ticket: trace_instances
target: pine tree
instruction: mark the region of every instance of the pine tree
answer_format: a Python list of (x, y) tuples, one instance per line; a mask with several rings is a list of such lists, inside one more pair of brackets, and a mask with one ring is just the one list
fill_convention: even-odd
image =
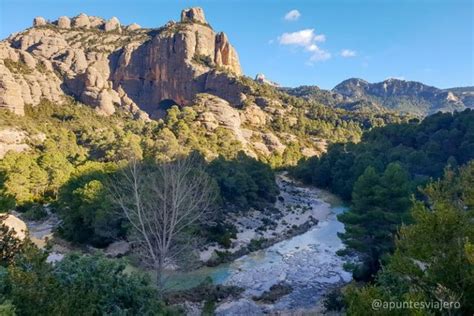
[(407, 217), (407, 211), (409, 204), (409, 195), (408, 176), (400, 165), (393, 163), (387, 166), (385, 172), (381, 175), (372, 167), (368, 167), (355, 183), (352, 195), (352, 205), (349, 211), (339, 215), (338, 219), (345, 224), (345, 232), (339, 235), (347, 247), (348, 251), (352, 250), (358, 253), (363, 264), (355, 268), (353, 277), (363, 279), (370, 279), (378, 270), (380, 266), (380, 261), (385, 254), (393, 250), (394, 237), (398, 228)]

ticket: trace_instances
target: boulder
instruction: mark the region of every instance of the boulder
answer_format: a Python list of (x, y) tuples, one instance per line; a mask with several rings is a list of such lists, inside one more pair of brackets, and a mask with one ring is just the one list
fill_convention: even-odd
[(130, 251), (130, 245), (128, 242), (124, 241), (117, 241), (112, 243), (105, 249), (105, 253), (107, 256), (114, 257), (120, 257), (126, 254)]
[(130, 31), (134, 31), (142, 28), (141, 27), (140, 25), (136, 23), (133, 23), (129, 25), (126, 28), (126, 30)]
[(47, 24), (46, 20), (42, 17), (38, 16), (39, 17), (35, 17), (33, 21), (33, 25), (34, 27), (43, 26)]
[(274, 151), (279, 153), (283, 153), (286, 147), (286, 146), (282, 144), (280, 140), (277, 136), (270, 132), (267, 132), (262, 135), (264, 142), (267, 146), (272, 152)]
[(9, 214), (4, 217), (2, 216), (5, 214), (0, 214), (0, 218), (2, 221), (2, 223), (6, 225), (10, 230), (14, 230), (18, 239), (23, 240), (26, 236), (28, 231), (27, 226), (24, 221), (23, 221), (19, 218), (11, 214)]
[(73, 17), (72, 23), (73, 27), (80, 28), (84, 27), (85, 28), (91, 27), (90, 26), (90, 22), (89, 18), (86, 14), (82, 13), (80, 14), (74, 18)]
[(103, 18), (93, 16), (89, 16), (89, 20), (90, 24), (89, 26), (92, 28), (99, 28), (97, 29), (103, 28), (106, 22)]
[(21, 152), (28, 150), (29, 148), (27, 141), (28, 140), (26, 132), (17, 129), (11, 128), (6, 128), (1, 130), (0, 131), (0, 159), (3, 158), (8, 151)]
[(107, 21), (104, 26), (104, 29), (107, 33), (109, 31), (120, 30), (120, 23), (118, 19), (119, 18), (113, 17)]
[(69, 17), (65, 16), (61, 16), (58, 20), (57, 23), (58, 27), (64, 29), (69, 29), (71, 26), (71, 21)]
[(246, 122), (253, 126), (259, 127), (265, 125), (267, 121), (267, 114), (256, 105), (255, 104), (251, 104), (245, 108), (241, 115), (242, 121)]

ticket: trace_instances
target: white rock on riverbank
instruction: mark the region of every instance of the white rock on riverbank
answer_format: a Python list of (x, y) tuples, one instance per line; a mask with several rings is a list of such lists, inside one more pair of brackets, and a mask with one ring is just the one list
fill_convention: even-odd
[[(331, 208), (329, 203), (323, 201), (319, 196), (324, 194), (324, 191), (313, 188), (303, 187), (288, 177), (285, 173), (277, 174), (276, 181), (280, 191), (280, 196), (274, 206), (279, 210), (282, 216), (267, 216), (256, 210), (247, 212), (244, 216), (240, 215), (231, 216), (228, 221), (236, 226), (238, 233), (230, 248), (226, 249), (216, 244), (210, 245), (204, 250), (200, 251), (199, 256), (201, 261), (205, 262), (212, 258), (216, 250), (221, 251), (226, 251), (233, 253), (249, 245), (252, 239), (256, 239), (263, 238), (270, 239), (280, 238), (295, 228), (315, 220), (320, 221), (326, 219), (331, 212)], [(272, 228), (270, 227), (259, 231), (258, 228), (264, 226), (264, 222), (265, 218), (276, 222), (276, 226)]]

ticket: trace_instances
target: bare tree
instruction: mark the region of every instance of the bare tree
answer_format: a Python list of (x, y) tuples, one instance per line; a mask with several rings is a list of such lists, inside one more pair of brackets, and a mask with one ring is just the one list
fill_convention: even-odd
[(191, 156), (171, 162), (153, 166), (144, 164), (136, 160), (132, 160), (121, 176), (111, 184), (113, 198), (130, 223), (132, 228), (131, 241), (141, 260), (156, 272), (156, 281), (159, 289), (163, 289), (163, 272), (168, 263), (174, 263), (184, 253), (188, 251), (192, 237), (187, 230), (193, 225), (207, 217), (211, 210), (215, 197), (215, 189), (209, 176), (205, 173), (203, 165), (199, 160)]

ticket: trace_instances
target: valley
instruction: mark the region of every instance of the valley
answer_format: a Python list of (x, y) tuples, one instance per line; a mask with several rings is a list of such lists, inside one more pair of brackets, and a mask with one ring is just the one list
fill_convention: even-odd
[[(272, 315), (466, 315), (474, 313), (474, 91), (471, 83), (453, 88), (446, 83), (463, 82), (464, 71), (453, 77), (454, 66), (435, 78), (424, 76), (436, 71), (425, 66), (423, 71), (388, 57), (401, 47), (372, 35), (385, 49), (365, 43), (367, 35), (354, 34), (355, 27), (334, 29), (345, 40), (340, 42), (307, 25), (343, 14), (338, 9), (323, 19), (313, 12), (316, 7), (323, 11), (331, 7), (305, 3), (305, 12), (275, 4), (256, 19), (234, 21), (233, 13), (206, 2), (206, 13), (202, 7), (180, 8), (169, 16), (165, 13), (176, 4), (164, 6), (159, 20), (148, 11), (137, 16), (130, 13), (144, 8), (124, 3), (127, 13), (120, 6), (107, 8), (124, 16), (103, 18), (88, 4), (61, 4), (89, 8), (92, 14), (52, 17), (53, 10), (20, 27), (0, 41), (0, 316), (87, 315), (206, 315), (231, 316)], [(440, 84), (442, 88), (385, 74), (398, 67)], [(394, 308), (388, 303), (450, 303), (449, 307)], [(355, 44), (371, 47), (373, 58), (364, 49), (346, 49), (352, 37)], [(337, 72), (339, 84), (325, 90), (315, 84), (333, 82)], [(288, 82), (304, 82), (301, 86), (285, 86), (272, 76)], [(364, 12), (356, 25), (374, 20)], [(459, 66), (462, 57), (442, 62)], [(452, 50), (448, 53), (463, 55), (466, 49)], [(366, 81), (362, 75), (385, 80)], [(396, 28), (407, 37), (415, 33)], [(235, 3), (236, 17), (243, 5)], [(387, 303), (379, 309), (373, 302)], [(229, 33), (217, 30), (225, 25)], [(376, 66), (382, 59), (386, 68)]]

